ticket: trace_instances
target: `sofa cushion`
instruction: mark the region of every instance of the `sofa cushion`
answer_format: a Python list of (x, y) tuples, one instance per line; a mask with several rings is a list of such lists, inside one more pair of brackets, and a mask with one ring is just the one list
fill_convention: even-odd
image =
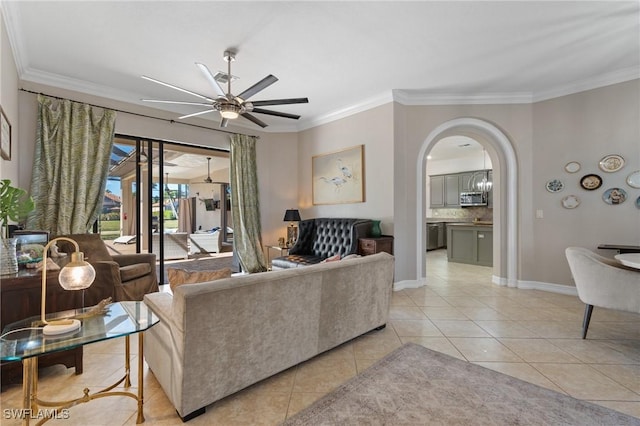
[(230, 268), (226, 268), (217, 270), (206, 271), (188, 271), (183, 269), (173, 268), (168, 268), (167, 270), (170, 287), (173, 292), (178, 286), (186, 284), (192, 284), (211, 281), (231, 277), (232, 272)]
[(336, 255), (331, 256), (323, 260), (322, 263), (332, 262), (339, 261), (340, 261), (341, 258), (340, 254), (336, 254)]
[(124, 283), (140, 277), (142, 277), (151, 273), (151, 267), (149, 263), (138, 263), (120, 267), (120, 272), (121, 282)]

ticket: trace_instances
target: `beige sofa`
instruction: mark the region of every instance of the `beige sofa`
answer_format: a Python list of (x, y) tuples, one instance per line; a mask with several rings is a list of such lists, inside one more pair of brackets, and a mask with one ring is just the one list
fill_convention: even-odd
[(144, 336), (146, 361), (180, 416), (186, 421), (204, 412), (207, 405), (376, 328), (383, 327), (387, 323), (393, 282), (394, 258), (385, 252), (369, 256), (277, 271), (237, 276), (212, 282), (179, 286), (174, 295), (159, 293), (146, 295), (144, 300), (159, 317), (160, 322), (147, 331)]

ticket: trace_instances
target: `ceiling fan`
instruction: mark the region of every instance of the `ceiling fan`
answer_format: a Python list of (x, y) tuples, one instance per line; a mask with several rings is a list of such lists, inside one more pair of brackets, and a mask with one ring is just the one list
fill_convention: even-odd
[(225, 182), (221, 182), (213, 181), (210, 174), (210, 162), (212, 158), (211, 157), (207, 157), (207, 176), (203, 181), (204, 183), (211, 184), (218, 184), (227, 183)]
[(308, 103), (308, 98), (296, 98), (253, 101), (248, 101), (248, 99), (277, 81), (276, 77), (270, 74), (255, 84), (236, 96), (231, 93), (231, 83), (232, 79), (231, 64), (235, 59), (235, 52), (228, 50), (224, 53), (224, 59), (228, 64), (228, 71), (225, 77), (227, 84), (227, 94), (223, 89), (207, 66), (201, 63), (195, 63), (215, 90), (216, 97), (210, 97), (146, 76), (141, 77), (147, 80), (197, 97), (207, 102), (197, 102), (143, 99), (142, 101), (149, 102), (188, 105), (209, 107), (206, 110), (182, 116), (179, 119), (192, 117), (216, 111), (220, 113), (221, 117), (220, 127), (226, 127), (229, 119), (236, 119), (239, 115), (264, 128), (268, 125), (250, 113), (257, 113), (293, 119), (300, 119), (299, 115), (258, 108), (263, 106)]

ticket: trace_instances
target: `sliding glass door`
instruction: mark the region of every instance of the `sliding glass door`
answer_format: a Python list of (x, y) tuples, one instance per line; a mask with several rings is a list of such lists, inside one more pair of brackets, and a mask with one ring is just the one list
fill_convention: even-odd
[(216, 251), (206, 252), (197, 251), (192, 245), (190, 235), (197, 233), (215, 232), (226, 223), (229, 230), (225, 235), (232, 236), (230, 213), (226, 209), (225, 186), (228, 182), (229, 166), (228, 152), (162, 141), (124, 136), (116, 136), (109, 179), (105, 196), (105, 207), (97, 227), (103, 238), (115, 253), (151, 252), (156, 254), (158, 261), (158, 276), (161, 284), (166, 282), (165, 265), (187, 261), (203, 255), (214, 255)]

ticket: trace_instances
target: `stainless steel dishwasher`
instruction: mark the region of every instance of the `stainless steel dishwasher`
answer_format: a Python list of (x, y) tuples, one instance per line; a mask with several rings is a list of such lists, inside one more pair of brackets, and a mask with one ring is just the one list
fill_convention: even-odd
[(430, 224), (428, 222), (427, 227), (427, 250), (433, 250), (439, 248), (439, 241), (438, 243), (439, 235), (439, 229), (440, 227), (438, 223), (434, 223)]

